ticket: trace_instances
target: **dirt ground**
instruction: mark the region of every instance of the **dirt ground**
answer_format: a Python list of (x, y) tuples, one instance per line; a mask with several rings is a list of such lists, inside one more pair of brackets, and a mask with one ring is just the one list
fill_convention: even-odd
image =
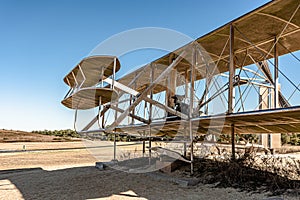
[(1, 143), (6, 142), (61, 142), (72, 141), (76, 141), (81, 140), (77, 138), (65, 137), (61, 137), (49, 135), (45, 135), (29, 132), (24, 131), (12, 130), (0, 129), (0, 141)]
[[(123, 172), (108, 168), (102, 171), (95, 167), (95, 162), (100, 160), (91, 155), (82, 142), (60, 142), (44, 143), (32, 142), (24, 143), (0, 143), (0, 199), (207, 199), (300, 199), (300, 196), (289, 197), (284, 195), (273, 197), (268, 193), (250, 192), (242, 191), (232, 188), (217, 188), (213, 185), (205, 184), (199, 184), (195, 186), (182, 186), (166, 179), (157, 178), (154, 173), (135, 174)], [(111, 148), (103, 149), (103, 155), (112, 156)]]

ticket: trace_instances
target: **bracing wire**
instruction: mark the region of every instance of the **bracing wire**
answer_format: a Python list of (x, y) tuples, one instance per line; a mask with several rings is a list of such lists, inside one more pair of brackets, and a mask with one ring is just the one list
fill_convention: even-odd
[[(246, 40), (248, 42), (263, 56), (265, 57), (265, 54), (253, 44), (254, 43), (250, 41), (236, 26), (235, 28)], [(300, 93), (300, 91), (299, 87), (298, 87), (278, 68), (279, 73), (291, 84), (294, 85), (292, 86), (296, 88), (296, 91), (297, 89)], [(275, 67), (274, 63), (269, 60), (268, 61), (271, 65)], [(300, 5), (300, 4), (299, 4), (298, 9)]]

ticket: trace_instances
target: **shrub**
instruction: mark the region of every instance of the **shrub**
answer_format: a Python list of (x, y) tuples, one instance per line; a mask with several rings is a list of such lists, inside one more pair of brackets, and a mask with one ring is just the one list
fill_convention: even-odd
[(52, 131), (48, 130), (38, 131), (32, 131), (32, 133), (36, 133), (46, 135), (50, 135), (62, 137), (74, 137), (79, 138), (80, 136), (74, 131), (70, 129), (66, 129), (68, 130), (56, 130)]

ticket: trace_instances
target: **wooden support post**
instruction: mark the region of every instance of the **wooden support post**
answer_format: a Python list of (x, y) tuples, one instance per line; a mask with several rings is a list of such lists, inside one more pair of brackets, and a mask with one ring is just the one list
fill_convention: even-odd
[[(98, 118), (97, 123), (98, 121), (98, 127), (100, 128), (104, 128), (100, 123), (99, 119), (101, 118), (102, 108), (102, 104), (101, 106), (102, 102), (101, 103), (102, 99), (100, 95), (99, 97), (99, 107), (98, 114)], [(104, 106), (103, 107), (104, 109)]]
[(184, 142), (183, 147), (183, 156), (186, 157), (187, 153), (186, 155), (187, 151), (187, 146), (186, 142)]
[(170, 73), (168, 79), (168, 84), (167, 88), (168, 88), (166, 95), (167, 101), (167, 106), (169, 107), (174, 108), (175, 105), (174, 102), (171, 97), (175, 95), (176, 91), (176, 86), (177, 72), (174, 68)]
[(117, 59), (115, 56), (114, 60), (113, 71), (112, 85), (112, 89), (114, 89), (115, 82), (116, 76), (115, 77), (116, 71), (116, 67)]
[[(207, 95), (209, 88), (209, 82), (206, 77), (205, 86), (204, 99), (205, 103), (208, 99), (208, 95)], [(207, 115), (208, 115), (208, 103), (206, 103), (204, 109), (204, 114)]]
[[(149, 108), (149, 119), (148, 119), (150, 123), (149, 126), (149, 166), (151, 163), (151, 159), (152, 155), (151, 150), (151, 129), (152, 113), (152, 105), (154, 104), (150, 103)], [(152, 84), (154, 80), (155, 71), (154, 70), (155, 64), (151, 63), (151, 71), (150, 84)], [(150, 93), (150, 99), (153, 100), (153, 91), (151, 88)]]
[(188, 96), (188, 84), (189, 80), (188, 75), (188, 70), (186, 67), (184, 75), (185, 77), (185, 98), (189, 97)]
[[(151, 84), (153, 82), (155, 73), (154, 74), (155, 70), (154, 72), (154, 67), (153, 65), (155, 64), (151, 64), (151, 75), (150, 80)], [(151, 124), (152, 118), (152, 108), (153, 104), (151, 103), (150, 102), (149, 109), (149, 119), (148, 119)], [(153, 99), (153, 90), (150, 90), (150, 99), (154, 100)]]
[[(116, 150), (117, 152), (116, 145), (116, 128), (114, 128), (114, 161), (116, 161)], [(118, 115), (118, 113), (116, 109), (115, 111), (115, 121), (117, 119)], [(118, 108), (118, 104), (116, 104), (116, 108)]]
[[(272, 107), (276, 109), (279, 108), (279, 93), (280, 89), (279, 80), (279, 68), (278, 51), (278, 47), (277, 45), (278, 39), (276, 36), (274, 39), (274, 90), (273, 99), (274, 97), (273, 105)], [(281, 134), (273, 134), (269, 136), (270, 142), (270, 149), (271, 149), (273, 153), (275, 153), (275, 149), (281, 147)]]
[(142, 148), (143, 157), (144, 157), (145, 151), (145, 140), (143, 140), (143, 148), (142, 146), (143, 150)]
[(193, 112), (194, 96), (194, 88), (195, 76), (195, 72), (197, 57), (196, 48), (194, 45), (192, 48), (192, 60), (190, 76), (190, 96), (189, 115), (189, 128), (190, 138), (190, 142), (191, 148), (190, 146), (191, 151), (190, 153), (191, 169), (191, 173), (193, 176), (194, 170), (194, 159), (193, 155), (194, 151), (193, 146), (193, 138), (194, 140), (193, 133), (192, 120), (193, 116)]
[(231, 23), (230, 30), (230, 52), (229, 75), (229, 82), (228, 99), (228, 114), (234, 113), (233, 112), (233, 82), (235, 74), (234, 57), (234, 28), (232, 24)]
[[(132, 104), (133, 100), (133, 95), (130, 94), (129, 102), (129, 106)], [(128, 118), (128, 124), (134, 125), (132, 124), (134, 124), (132, 116), (131, 118)], [(132, 112), (131, 111), (131, 113), (132, 113)]]
[[(169, 105), (169, 101), (168, 97), (169, 91), (170, 90), (169, 87), (169, 76), (167, 76), (165, 82), (166, 87), (165, 94), (165, 101), (164, 105), (166, 105), (166, 107), (170, 107), (167, 105)], [(166, 117), (168, 117), (168, 112), (164, 113), (166, 114)]]
[(192, 122), (193, 121), (189, 120), (189, 124), (190, 140), (190, 153), (191, 169), (191, 175), (193, 175), (194, 171), (194, 158), (193, 151), (194, 153), (193, 142), (193, 133), (192, 126)]
[[(230, 26), (230, 53), (229, 72), (229, 82), (228, 101), (228, 114), (232, 114), (233, 112), (233, 99), (234, 91), (233, 82), (235, 74), (234, 55), (234, 27), (232, 23)], [(231, 134), (232, 152), (232, 159), (235, 160), (235, 139), (234, 124), (231, 124)]]
[(234, 124), (231, 124), (231, 136), (232, 150), (232, 159), (234, 162), (235, 158), (235, 129)]
[[(172, 69), (170, 73), (168, 75), (166, 79), (166, 97), (165, 96), (166, 101), (166, 105), (169, 107), (174, 108), (174, 103), (171, 97), (175, 95), (176, 85), (176, 81), (177, 75), (176, 77), (177, 70), (173, 69)], [(169, 57), (169, 65), (171, 65), (174, 60), (174, 54), (171, 54)]]
[[(269, 109), (270, 107), (270, 102), (269, 102), (271, 98), (270, 99), (270, 95), (269, 88), (261, 86), (262, 87), (259, 87), (260, 96), (259, 97), (259, 108), (260, 110)], [(269, 148), (269, 134), (261, 134), (260, 137), (260, 144), (267, 148)]]
[(116, 161), (116, 134), (114, 131), (114, 155), (113, 160)]
[(277, 39), (275, 36), (274, 43), (274, 96), (275, 94), (274, 99), (274, 108), (278, 108), (279, 98), (279, 94), (278, 90), (279, 92), (278, 83), (279, 85), (278, 80), (278, 56), (277, 43)]
[[(188, 96), (188, 91), (189, 93), (188, 86), (189, 79), (188, 76), (188, 68), (186, 68), (185, 71), (184, 75), (185, 79), (185, 98), (189, 97)], [(188, 131), (187, 127), (185, 125), (184, 137), (184, 141), (186, 141), (188, 137), (189, 134)], [(184, 142), (183, 151), (183, 155), (186, 156), (187, 154), (187, 144), (188, 143)]]
[(152, 145), (151, 142), (151, 127), (149, 124), (149, 166), (151, 163), (151, 159), (152, 155), (151, 150)]
[[(134, 90), (136, 90), (137, 84), (136, 80), (134, 83)], [(132, 118), (131, 124), (133, 125), (135, 122), (134, 118), (132, 116), (131, 120)], [(136, 108), (132, 109), (131, 113), (134, 115), (135, 115), (135, 109)], [(133, 99), (130, 104), (130, 107), (134, 101)], [(134, 75), (137, 76), (137, 74)]]

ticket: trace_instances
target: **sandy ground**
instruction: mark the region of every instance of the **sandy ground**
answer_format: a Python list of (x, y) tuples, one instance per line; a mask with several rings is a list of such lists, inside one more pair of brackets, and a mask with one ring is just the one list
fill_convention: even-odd
[[(207, 185), (199, 184), (195, 186), (184, 187), (165, 179), (155, 178), (154, 173), (146, 174), (132, 174), (114, 170), (115, 169), (106, 169), (102, 171), (94, 167), (96, 161), (100, 160), (93, 157), (82, 142), (61, 142), (57, 143), (0, 143), (0, 199), (207, 199), (275, 199), (275, 197), (271, 197), (266, 193), (246, 192), (231, 188), (216, 188), (212, 185)], [(102, 153), (107, 155), (106, 159), (112, 156), (111, 148), (104, 148)], [(276, 199), (300, 199), (299, 197), (287, 197), (281, 196)], [(23, 151), (24, 144), (26, 151)], [(13, 152), (7, 152), (8, 149)], [(12, 151), (17, 149), (17, 152)]]

